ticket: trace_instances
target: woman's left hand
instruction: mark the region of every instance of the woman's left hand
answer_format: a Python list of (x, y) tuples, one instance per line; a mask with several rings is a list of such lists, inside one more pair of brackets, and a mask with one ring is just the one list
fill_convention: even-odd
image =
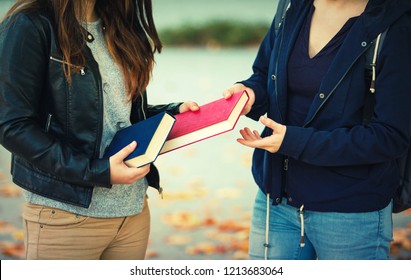
[(188, 111), (195, 111), (199, 110), (200, 107), (199, 106), (196, 102), (190, 101), (186, 101), (188, 102), (185, 102), (179, 106), (179, 112), (182, 113)]
[(256, 130), (252, 131), (248, 128), (241, 129), (240, 133), (243, 138), (236, 139), (238, 142), (246, 146), (254, 148), (258, 148), (266, 150), (272, 153), (276, 153), (279, 149), (283, 141), (286, 131), (287, 127), (276, 122), (264, 116), (260, 116), (260, 122), (264, 125), (269, 128), (273, 131), (272, 135), (262, 138)]

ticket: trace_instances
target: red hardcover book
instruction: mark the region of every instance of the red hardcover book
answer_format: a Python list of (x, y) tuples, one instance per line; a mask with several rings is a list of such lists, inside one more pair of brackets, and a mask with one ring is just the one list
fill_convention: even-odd
[(198, 111), (188, 111), (174, 116), (176, 121), (160, 153), (161, 154), (177, 149), (202, 140), (209, 138), (234, 129), (243, 109), (248, 101), (249, 97), (246, 91), (234, 93), (230, 99), (224, 99), (224, 98), (202, 105)]

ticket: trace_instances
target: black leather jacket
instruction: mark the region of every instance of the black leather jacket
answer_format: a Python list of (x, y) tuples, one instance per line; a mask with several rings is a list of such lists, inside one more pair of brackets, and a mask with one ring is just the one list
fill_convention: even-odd
[[(11, 22), (5, 21), (0, 27), (0, 144), (12, 153), (12, 165), (11, 172), (15, 183), (23, 188), (46, 197), (84, 207), (89, 207), (94, 186), (110, 188), (109, 160), (99, 158), (103, 121), (103, 106), (102, 83), (97, 64), (92, 55), (90, 49), (85, 48), (86, 66), (81, 66), (81, 72), (73, 75), (71, 87), (66, 81), (61, 63), (62, 56), (57, 44), (53, 20), (45, 14), (36, 12), (28, 14), (17, 14)], [(132, 104), (131, 122), (134, 123), (162, 111), (167, 111), (173, 114), (177, 113), (180, 103), (154, 106), (147, 105), (146, 92)], [(159, 188), (159, 177), (157, 169), (152, 165), (151, 170), (147, 177), (150, 186)]]

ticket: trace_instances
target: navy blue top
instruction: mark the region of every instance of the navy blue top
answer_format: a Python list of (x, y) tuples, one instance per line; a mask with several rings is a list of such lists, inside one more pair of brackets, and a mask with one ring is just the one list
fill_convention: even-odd
[[(241, 83), (254, 90), (256, 100), (247, 116), (256, 120), (264, 114), (278, 123), (286, 124), (287, 116), (296, 112), (288, 113), (289, 105), (289, 83), (294, 86), (303, 85), (308, 91), (308, 102), (291, 101), (309, 107), (300, 109), (305, 117), (302, 125), (287, 125), (286, 133), (278, 152), (272, 153), (262, 149), (254, 149), (252, 171), (255, 182), (265, 194), (269, 193), (274, 205), (280, 203), (284, 194), (282, 190), (287, 189), (287, 204), (298, 208), (304, 205), (304, 210), (342, 212), (365, 212), (379, 210), (388, 205), (400, 180), (397, 159), (406, 153), (411, 139), (411, 116), (409, 112), (411, 80), (411, 17), (411, 0), (369, 0), (365, 10), (345, 31), (343, 42), (332, 41), (313, 59), (288, 65), (299, 35), (312, 11), (312, 0), (291, 0), (291, 4), (277, 33), (274, 21), (260, 47), (254, 63), (252, 76)], [(365, 77), (365, 54), (379, 33), (385, 30), (390, 27), (378, 56), (374, 113), (368, 125), (363, 124), (364, 101), (369, 91), (369, 84)], [(331, 63), (326, 61), (327, 51), (331, 51), (333, 44), (337, 44)], [(262, 137), (272, 135), (273, 131), (266, 126), (261, 133)], [(304, 92), (292, 87), (294, 93), (304, 97)], [(289, 71), (289, 67), (305, 67), (300, 71)], [(321, 62), (328, 66), (320, 72)], [(318, 64), (313, 68), (306, 62)], [(296, 123), (304, 118), (293, 118)], [(295, 48), (295, 56), (301, 48)], [(308, 47), (304, 47), (304, 52), (306, 56)]]
[(288, 93), (287, 124), (290, 125), (302, 126), (307, 115), (310, 106), (314, 97), (317, 93), (320, 87), (321, 82), (345, 38), (352, 25), (358, 17), (354, 17), (348, 20), (341, 29), (314, 57), (310, 58), (309, 53), (309, 40), (311, 20), (315, 8), (313, 5), (302, 27), (290, 57), (288, 65)]

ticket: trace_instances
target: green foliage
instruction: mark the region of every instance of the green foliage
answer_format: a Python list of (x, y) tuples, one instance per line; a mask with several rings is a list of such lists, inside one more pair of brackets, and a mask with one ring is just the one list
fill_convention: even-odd
[(252, 23), (225, 21), (214, 21), (202, 25), (188, 24), (179, 27), (162, 29), (159, 33), (162, 42), (167, 46), (181, 46), (204, 47), (228, 47), (251, 46), (258, 45), (262, 40), (268, 30), (269, 25), (262, 23)]

